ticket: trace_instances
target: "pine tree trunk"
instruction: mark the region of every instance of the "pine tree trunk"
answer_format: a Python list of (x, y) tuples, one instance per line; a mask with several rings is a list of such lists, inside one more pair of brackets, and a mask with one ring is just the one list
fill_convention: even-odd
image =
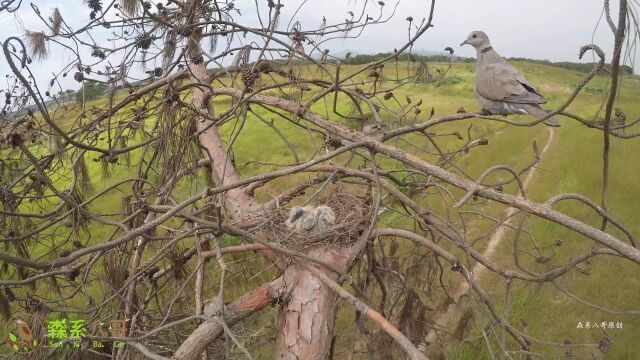
[[(294, 282), (290, 297), (284, 306), (280, 320), (280, 332), (276, 346), (276, 359), (291, 360), (318, 359), (327, 359), (330, 352), (335, 320), (337, 296), (334, 291), (330, 289), (308, 271), (297, 265), (293, 265), (286, 270), (294, 272), (292, 278)], [(313, 250), (310, 255), (342, 269), (347, 268), (347, 259), (341, 255), (334, 249), (323, 249)], [(324, 268), (315, 267), (334, 281), (338, 281), (338, 275)], [(342, 255), (346, 252), (338, 252)]]
[[(335, 320), (337, 294), (300, 265), (295, 263), (284, 269), (284, 277), (291, 292), (285, 299), (280, 320), (280, 331), (276, 345), (276, 358), (296, 360), (315, 359), (327, 359), (330, 352)], [(223, 142), (216, 126), (203, 116), (197, 116), (194, 121), (199, 132), (199, 141), (203, 148), (204, 156), (212, 161), (211, 170), (217, 185), (228, 184), (239, 181), (240, 177), (229, 158)], [(224, 203), (226, 216), (236, 221), (241, 220), (251, 221), (256, 216), (261, 216), (263, 210), (259, 203), (241, 187), (225, 192)], [(194, 86), (192, 94), (192, 103), (201, 114), (211, 114), (211, 100), (207, 88), (211, 82), (204, 63), (190, 65), (191, 83), (203, 86)], [(309, 251), (309, 254), (346, 272), (350, 266), (353, 250), (351, 246), (322, 248)], [(317, 265), (318, 270), (323, 272), (333, 280), (338, 282), (338, 275)], [(273, 261), (275, 255), (268, 250), (260, 253)]]

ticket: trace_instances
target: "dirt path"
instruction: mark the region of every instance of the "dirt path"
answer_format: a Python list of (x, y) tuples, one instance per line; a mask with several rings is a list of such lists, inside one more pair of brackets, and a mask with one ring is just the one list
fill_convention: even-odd
[[(487, 247), (483, 253), (484, 257), (491, 258), (507, 233), (508, 226), (511, 222), (512, 216), (518, 211), (510, 206), (503, 216), (510, 219), (494, 231), (489, 240)], [(436, 324), (443, 326), (447, 326), (454, 317), (455, 314), (459, 309), (453, 304), (448, 307), (446, 311), (441, 313), (434, 319)], [(454, 292), (450, 295), (457, 304), (459, 299), (469, 291), (469, 284), (463, 278)], [(476, 263), (470, 270), (472, 276), (477, 280), (488, 270), (480, 263)], [(539, 154), (542, 159), (553, 141), (555, 132), (552, 127), (548, 127), (549, 136), (543, 148)], [(523, 186), (526, 191), (530, 182), (537, 172), (538, 167), (533, 167), (527, 174), (523, 181)], [(435, 332), (430, 331), (427, 337), (427, 343), (431, 343), (434, 340)]]

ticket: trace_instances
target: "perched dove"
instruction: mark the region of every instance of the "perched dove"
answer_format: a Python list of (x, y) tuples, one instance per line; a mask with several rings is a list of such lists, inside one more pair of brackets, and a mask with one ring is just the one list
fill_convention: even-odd
[[(547, 101), (530, 85), (521, 73), (504, 59), (492, 48), (489, 38), (484, 32), (474, 30), (460, 46), (467, 44), (473, 46), (477, 52), (477, 63), (475, 79), (475, 94), (482, 107), (490, 113), (503, 115), (514, 114), (528, 114), (540, 119), (547, 116), (547, 111), (540, 108), (538, 104), (543, 104)], [(561, 126), (560, 122), (552, 116), (543, 122), (549, 126)]]

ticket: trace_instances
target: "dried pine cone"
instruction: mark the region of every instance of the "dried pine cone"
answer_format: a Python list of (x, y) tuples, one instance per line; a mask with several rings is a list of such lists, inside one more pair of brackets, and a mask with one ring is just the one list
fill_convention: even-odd
[(249, 69), (243, 69), (241, 72), (241, 79), (245, 86), (247, 91), (251, 91), (256, 81), (259, 77), (259, 75)]

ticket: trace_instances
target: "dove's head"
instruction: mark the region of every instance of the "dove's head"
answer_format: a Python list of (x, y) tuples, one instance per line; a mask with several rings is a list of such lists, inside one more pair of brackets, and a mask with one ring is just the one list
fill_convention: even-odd
[(480, 31), (472, 31), (469, 35), (465, 41), (459, 45), (462, 46), (467, 44), (472, 46), (477, 49), (485, 48), (491, 46), (488, 36), (484, 32)]

